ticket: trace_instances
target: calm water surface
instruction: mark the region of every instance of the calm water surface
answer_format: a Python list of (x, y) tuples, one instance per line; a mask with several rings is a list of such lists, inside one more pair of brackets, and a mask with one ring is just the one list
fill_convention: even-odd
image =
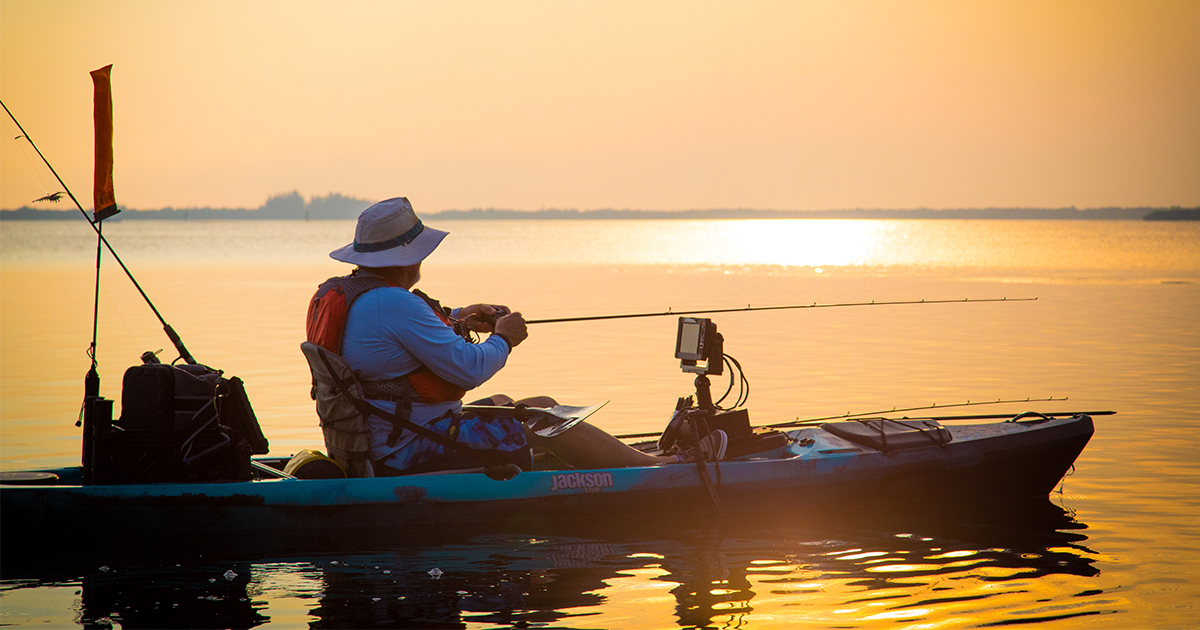
[[(1038, 297), (1037, 302), (840, 308), (714, 315), (730, 353), (743, 364), (752, 387), (748, 406), (756, 423), (965, 401), (1070, 397), (1067, 401), (981, 407), (986, 412), (1116, 410), (1118, 415), (1097, 417), (1097, 435), (1051, 500), (1030, 505), (946, 506), (898, 514), (860, 506), (836, 513), (826, 508), (716, 523), (616, 523), (406, 536), (404, 532), (312, 540), (276, 535), (233, 541), (117, 541), (97, 549), (44, 550), (0, 564), (0, 623), (49, 627), (246, 627), (261, 624), (324, 627), (570, 627), (574, 628), (775, 627), (926, 628), (1037, 624), (1042, 627), (1186, 627), (1200, 625), (1200, 437), (1200, 225), (1136, 222), (779, 220), (775, 221), (518, 221), (430, 222), (453, 233), (426, 264), (421, 288), (447, 303), (504, 302), (531, 318), (737, 306), (928, 299)], [(243, 378), (275, 455), (321, 445), (305, 364), (298, 351), (306, 302), (319, 282), (346, 269), (325, 255), (351, 238), (353, 222), (126, 222), (107, 225), (106, 234), (156, 305), (200, 361)], [(78, 463), (78, 415), (91, 331), (95, 237), (83, 221), (0, 223), (0, 467), (6, 470)], [(594, 421), (614, 433), (659, 430), (691, 382), (673, 357), (674, 317), (536, 326), (503, 371), (479, 393), (550, 394), (572, 405), (612, 400)], [(119, 401), (121, 374), (142, 352), (168, 346), (161, 327), (110, 257), (105, 259), (100, 300), (99, 355), (103, 394)]]

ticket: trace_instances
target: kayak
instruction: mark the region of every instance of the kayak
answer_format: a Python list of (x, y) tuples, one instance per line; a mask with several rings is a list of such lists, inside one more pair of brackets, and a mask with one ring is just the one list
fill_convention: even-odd
[[(398, 428), (457, 446), (454, 440), (369, 404), (356, 375), (340, 357), (310, 343), (301, 344), (315, 376), (313, 392), (330, 459), (306, 450), (289, 458), (267, 457), (270, 449), (240, 380), (201, 364), (162, 365), (151, 355), (124, 373), (121, 418), (113, 419), (113, 401), (94, 394), (84, 397), (82, 466), (0, 474), (0, 529), (6, 549), (43, 536), (229, 533), (234, 531), (317, 532), (372, 527), (403, 531), (480, 525), (494, 529), (571, 520), (717, 517), (824, 504), (887, 505), (1014, 497), (1046, 497), (1072, 467), (1094, 433), (1093, 412), (920, 418), (861, 418), (751, 426), (742, 391), (730, 410), (715, 405), (708, 376), (719, 376), (728, 361), (731, 383), (745, 381), (738, 364), (722, 352), (723, 339), (712, 320), (681, 317), (675, 348), (683, 371), (696, 374), (696, 395), (679, 398), (675, 414), (662, 433), (625, 436), (629, 440), (659, 438), (629, 445), (651, 455), (678, 453), (712, 433), (724, 432), (721, 461), (675, 462), (636, 467), (576, 469), (546, 452), (520, 466), (478, 454), (479, 468), (374, 478), (363, 424), (368, 416), (392, 417)], [(464, 414), (514, 418), (543, 438), (553, 438), (604, 406), (533, 408), (466, 406)]]
[[(29, 537), (72, 533), (121, 534), (344, 529), (371, 525), (404, 529), (468, 524), (610, 518), (664, 514), (679, 516), (793, 508), (818, 503), (982, 499), (990, 497), (1046, 497), (1070, 469), (1094, 433), (1093, 419), (1085, 412), (1061, 418), (1028, 412), (1003, 421), (974, 424), (944, 424), (934, 420), (884, 419), (832, 422), (777, 431), (757, 429), (753, 435), (730, 441), (731, 458), (720, 462), (668, 464), (644, 467), (580, 470), (544, 464), (501, 481), (477, 469), (376, 478), (299, 479), (283, 473), (286, 458), (255, 458), (253, 478), (239, 482), (83, 484), (83, 467), (0, 473), (0, 509), (6, 546)], [(654, 442), (632, 445), (653, 452)]]

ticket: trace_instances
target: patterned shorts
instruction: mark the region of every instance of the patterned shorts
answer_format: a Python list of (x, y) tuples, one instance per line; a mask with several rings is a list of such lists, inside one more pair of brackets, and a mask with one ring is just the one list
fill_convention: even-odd
[[(463, 445), (476, 450), (497, 451), (505, 454), (509, 460), (527, 470), (530, 457), (523, 424), (513, 418), (493, 418), (461, 417), (449, 414), (425, 424), (426, 428), (452, 439)], [(424, 437), (418, 436), (408, 447), (386, 462), (388, 466), (409, 472), (426, 472), (434, 470), (477, 467), (483, 465), (462, 453)]]

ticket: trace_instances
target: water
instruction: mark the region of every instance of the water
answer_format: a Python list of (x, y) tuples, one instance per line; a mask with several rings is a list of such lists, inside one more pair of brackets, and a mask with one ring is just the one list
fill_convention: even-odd
[[(369, 538), (305, 540), (271, 535), (209, 545), (172, 541), (84, 550), (46, 550), (44, 562), (0, 565), (0, 624), (129, 627), (282, 625), (464, 627), (965, 627), (1038, 623), (1044, 627), (1186, 627), (1200, 624), (1200, 466), (1194, 460), (1200, 438), (1200, 225), (1131, 222), (782, 220), (778, 221), (430, 221), (453, 234), (426, 264), (422, 288), (447, 303), (505, 303), (533, 318), (736, 306), (1037, 296), (1037, 302), (836, 308), (714, 315), (730, 353), (744, 365), (752, 387), (749, 406), (755, 424), (931, 404), (1052, 397), (1070, 400), (978, 407), (981, 412), (1116, 410), (1118, 415), (1096, 417), (1097, 434), (1052, 500), (1029, 506), (950, 506), (934, 513), (812, 510), (722, 523), (659, 523), (457, 532), (436, 538), (392, 532)], [(319, 282), (346, 269), (325, 255), (350, 239), (351, 222), (123, 222), (106, 226), (106, 236), (198, 360), (242, 377), (275, 454), (320, 446), (305, 364), (298, 351), (306, 302)], [(78, 462), (77, 416), (90, 341), (95, 237), (82, 221), (0, 223), (0, 466), (7, 470)], [(674, 317), (535, 326), (503, 372), (481, 389), (521, 396), (548, 392), (568, 405), (612, 401), (593, 420), (613, 433), (658, 430), (691, 383), (673, 357)], [(144, 352), (169, 345), (150, 309), (106, 254), (100, 301), (99, 355), (103, 395), (120, 400), (120, 376)]]

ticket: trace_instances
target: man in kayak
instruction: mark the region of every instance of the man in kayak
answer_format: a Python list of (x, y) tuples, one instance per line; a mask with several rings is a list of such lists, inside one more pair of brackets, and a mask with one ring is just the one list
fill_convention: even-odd
[[(473, 449), (499, 452), (523, 469), (530, 469), (530, 446), (542, 447), (575, 468), (604, 468), (653, 465), (686, 461), (718, 461), (723, 458), (728, 439), (724, 431), (714, 431), (689, 452), (668, 456), (651, 456), (632, 448), (596, 426), (582, 422), (551, 438), (542, 438), (511, 417), (479, 418), (461, 414), (464, 393), (481, 385), (503, 368), (510, 354), (529, 335), (523, 315), (500, 305), (476, 304), (451, 310), (414, 288), (421, 278), (421, 265), (448, 233), (424, 226), (406, 198), (398, 197), (377, 203), (363, 211), (357, 221), (354, 242), (329, 253), (333, 259), (358, 266), (350, 275), (330, 279), (321, 285), (309, 306), (308, 340), (341, 355), (360, 377), (368, 400), (392, 413), (398, 405), (411, 405), (410, 420)], [(371, 416), (371, 454), (377, 477), (480, 466), (479, 461), (411, 431), (394, 432), (391, 422)], [(473, 403), (484, 405), (524, 404), (531, 407), (551, 407), (557, 403), (545, 395), (517, 401), (499, 394)], [(491, 334), (479, 344), (470, 342), (470, 332)]]

